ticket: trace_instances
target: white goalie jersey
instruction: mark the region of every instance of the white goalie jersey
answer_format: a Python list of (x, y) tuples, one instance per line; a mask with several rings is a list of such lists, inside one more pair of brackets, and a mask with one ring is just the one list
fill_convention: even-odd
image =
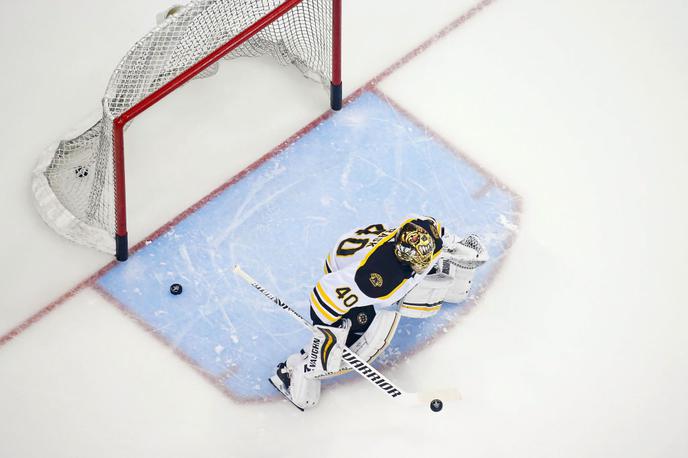
[[(398, 261), (394, 253), (394, 239), (396, 228), (387, 229), (383, 224), (374, 224), (367, 227), (354, 230), (344, 235), (338, 240), (326, 259), (324, 268), (325, 274), (317, 283), (310, 295), (311, 316), (326, 324), (333, 324), (353, 308), (371, 305), (383, 307), (397, 303), (410, 291), (417, 286), (431, 269), (432, 264), (425, 271), (417, 273), (409, 266)], [(427, 227), (429, 231), (437, 236), (433, 256), (433, 262), (439, 257), (442, 248), (441, 227), (434, 219), (422, 217), (408, 218)]]
[(452, 234), (445, 234), (444, 228), (433, 218), (413, 216), (403, 222), (411, 221), (425, 227), (435, 240), (435, 248), (429, 268), (417, 273), (409, 266), (398, 261), (394, 253), (394, 240), (397, 230), (376, 224), (354, 230), (340, 237), (326, 258), (324, 268), (325, 274), (317, 283), (309, 295), (312, 319), (327, 325), (334, 323), (353, 308), (367, 306), (386, 307), (399, 303), (402, 315), (415, 318), (424, 318), (436, 314), (440, 309), (443, 301), (459, 302), (466, 297), (476, 268), (487, 260), (487, 253), (477, 237), (472, 235), (462, 239)]

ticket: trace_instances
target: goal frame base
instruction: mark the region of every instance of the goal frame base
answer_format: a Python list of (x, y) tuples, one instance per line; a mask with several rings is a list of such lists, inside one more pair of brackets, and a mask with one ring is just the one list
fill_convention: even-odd
[(339, 111), (342, 107), (342, 84), (341, 82), (338, 84), (331, 83), (330, 92), (330, 105), (332, 110)]
[(128, 233), (123, 235), (115, 235), (116, 253), (116, 259), (121, 262), (128, 260)]

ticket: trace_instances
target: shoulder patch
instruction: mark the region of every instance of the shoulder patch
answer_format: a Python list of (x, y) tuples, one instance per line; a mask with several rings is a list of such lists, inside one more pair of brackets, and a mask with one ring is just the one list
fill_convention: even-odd
[(372, 274), (371, 272), (369, 279), (372, 285), (376, 287), (382, 287), (384, 282), (383, 278), (380, 274), (373, 272)]

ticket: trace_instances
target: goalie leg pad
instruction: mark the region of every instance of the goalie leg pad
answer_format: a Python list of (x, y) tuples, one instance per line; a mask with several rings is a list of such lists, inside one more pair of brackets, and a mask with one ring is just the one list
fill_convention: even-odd
[[(310, 346), (298, 353), (290, 355), (285, 362), (287, 374), (287, 383), (282, 382), (282, 388), (288, 393), (288, 397), (298, 408), (307, 409), (317, 406), (320, 398), (321, 384), (320, 377), (330, 372), (339, 371), (341, 364), (342, 348), (345, 344), (351, 325), (348, 320), (342, 320), (340, 327), (320, 325), (315, 325)], [(279, 383), (273, 377), (273, 383)]]
[(321, 390), (321, 381), (311, 377), (307, 377), (305, 372), (306, 362), (306, 355), (305, 351), (290, 356), (286, 361), (286, 365), (289, 375), (289, 385), (287, 390), (290, 400), (297, 406), (303, 409), (307, 409), (315, 407), (319, 402)]
[(364, 334), (352, 345), (351, 350), (368, 363), (372, 363), (390, 344), (398, 326), (400, 317), (399, 312), (390, 310), (379, 310), (376, 314), (374, 319)]
[(316, 378), (326, 373), (339, 370), (341, 365), (342, 349), (346, 342), (351, 325), (349, 320), (341, 320), (341, 327), (321, 325), (315, 325), (310, 347), (306, 352), (306, 358), (304, 372), (307, 377)]
[[(376, 312), (375, 317), (362, 335), (349, 347), (351, 351), (355, 353), (366, 362), (371, 363), (384, 352), (391, 342), (398, 326), (401, 314), (399, 312), (391, 310), (381, 310)], [(344, 364), (341, 370), (325, 374), (318, 378), (327, 378), (343, 374), (352, 370), (348, 365)]]

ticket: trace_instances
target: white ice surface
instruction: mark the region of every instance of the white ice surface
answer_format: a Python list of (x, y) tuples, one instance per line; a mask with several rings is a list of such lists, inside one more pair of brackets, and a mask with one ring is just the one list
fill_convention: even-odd
[[(500, 273), (478, 306), (448, 335), (387, 374), (402, 386), (420, 390), (449, 385), (460, 386), (464, 399), (434, 416), (425, 411), (399, 411), (363, 381), (327, 393), (320, 409), (304, 415), (284, 403), (245, 405), (234, 403), (160, 343), (90, 289), (78, 294), (0, 348), (0, 457), (175, 457), (352, 456), (350, 438), (356, 449), (380, 456), (430, 455), (484, 457), (682, 457), (688, 455), (688, 317), (682, 285), (687, 269), (688, 75), (688, 5), (683, 1), (497, 1), (380, 84), (383, 91), (524, 198), (520, 233)], [(166, 1), (30, 1), (5, 5), (0, 20), (1, 96), (0, 127), (6, 150), (0, 155), (2, 226), (0, 337), (111, 260), (108, 256), (63, 241), (42, 223), (31, 202), (30, 175), (39, 152), (96, 108), (112, 68), (131, 43), (150, 28)], [(295, 72), (276, 68), (267, 59), (221, 67), (216, 83), (191, 85), (133, 123), (127, 139), (131, 239), (140, 240), (319, 115), (327, 96)], [(344, 82), (347, 93), (357, 88), (469, 7), (471, 2), (409, 2), (348, 0), (345, 4)]]

